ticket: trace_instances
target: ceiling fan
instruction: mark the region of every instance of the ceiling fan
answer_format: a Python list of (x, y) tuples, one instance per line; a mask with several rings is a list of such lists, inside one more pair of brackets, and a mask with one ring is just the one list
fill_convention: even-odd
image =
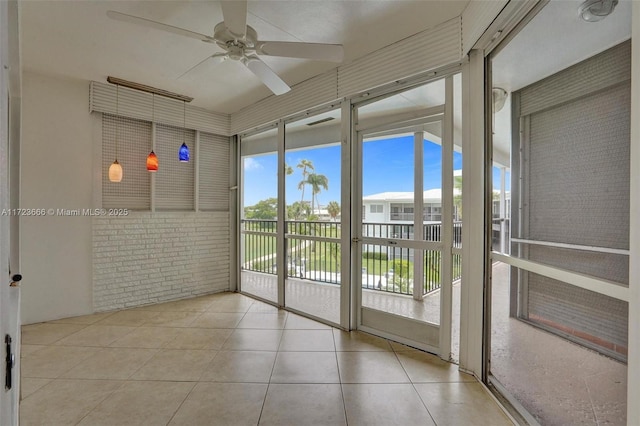
[(278, 95), (288, 92), (290, 88), (269, 66), (260, 59), (258, 55), (276, 56), (334, 62), (343, 62), (343, 45), (332, 44), (274, 41), (262, 41), (258, 39), (257, 32), (250, 26), (246, 24), (247, 16), (247, 1), (221, 1), (224, 21), (217, 24), (214, 28), (213, 36), (199, 33), (147, 19), (111, 10), (107, 12), (107, 16), (112, 19), (148, 27), (203, 41), (207, 43), (217, 44), (224, 52), (215, 53), (185, 72), (181, 77), (204, 64), (217, 64), (229, 59), (240, 62), (258, 77), (274, 94)]

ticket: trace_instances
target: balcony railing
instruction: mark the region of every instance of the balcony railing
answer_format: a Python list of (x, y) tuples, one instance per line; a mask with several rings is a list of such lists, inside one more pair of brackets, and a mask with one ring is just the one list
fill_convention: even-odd
[[(305, 279), (332, 284), (340, 284), (341, 223), (320, 221), (285, 221), (286, 236), (285, 248), (287, 259), (287, 277)], [(414, 279), (413, 274), (414, 250), (386, 245), (364, 244), (362, 256), (362, 288), (398, 294), (412, 295)], [(242, 268), (245, 270), (277, 275), (276, 232), (277, 221), (273, 220), (251, 220), (245, 219), (241, 221), (242, 245)], [(362, 235), (366, 237), (404, 239), (412, 239), (414, 235), (414, 228), (412, 224), (364, 223)], [(441, 252), (437, 250), (425, 250), (424, 255), (424, 281), (423, 295), (441, 288)], [(442, 224), (425, 224), (423, 229), (424, 241), (441, 242)], [(461, 247), (462, 223), (453, 223), (453, 247)], [(453, 279), (458, 280), (461, 275), (461, 256), (453, 255)]]

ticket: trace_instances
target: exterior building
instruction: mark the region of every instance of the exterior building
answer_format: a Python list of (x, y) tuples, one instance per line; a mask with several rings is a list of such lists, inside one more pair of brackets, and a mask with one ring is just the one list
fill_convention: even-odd
[[(414, 224), (414, 196), (413, 192), (386, 192), (369, 195), (363, 197), (363, 219), (367, 222), (383, 223), (410, 224)], [(424, 223), (436, 223), (441, 222), (442, 218), (441, 193), (441, 189), (431, 189), (424, 192), (424, 208), (423, 217)], [(457, 212), (454, 217), (458, 218)]]

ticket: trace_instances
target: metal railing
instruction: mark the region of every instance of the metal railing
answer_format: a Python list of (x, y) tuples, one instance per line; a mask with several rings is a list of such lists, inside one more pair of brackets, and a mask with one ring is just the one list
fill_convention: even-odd
[(241, 234), (242, 268), (248, 270), (265, 273), (276, 274), (276, 246), (277, 240), (276, 236), (277, 224), (276, 220), (263, 220), (243, 219), (241, 222)]
[[(321, 221), (285, 221), (286, 235), (287, 277), (307, 279), (332, 284), (340, 284), (340, 242), (341, 228), (340, 223)], [(413, 271), (414, 253), (413, 249), (383, 245), (367, 244), (363, 247), (362, 260), (362, 288), (398, 294), (412, 295), (414, 282)], [(244, 270), (273, 274), (277, 274), (276, 234), (277, 224), (275, 220), (256, 220), (242, 219), (241, 224), (242, 248), (242, 266)], [(379, 238), (413, 239), (413, 224), (363, 223), (363, 236)], [(425, 250), (424, 255), (423, 295), (441, 288), (441, 252), (437, 250)], [(442, 225), (437, 223), (424, 225), (424, 241), (441, 241)], [(458, 222), (454, 224), (453, 246), (459, 248), (462, 240), (462, 224)], [(461, 255), (453, 255), (453, 281), (461, 277)]]

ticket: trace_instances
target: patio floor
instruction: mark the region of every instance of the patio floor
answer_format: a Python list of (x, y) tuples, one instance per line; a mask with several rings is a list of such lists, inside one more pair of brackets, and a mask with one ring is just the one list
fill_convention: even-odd
[[(550, 425), (581, 424), (585, 425), (626, 424), (626, 365), (508, 316), (509, 267), (505, 264), (495, 263), (493, 270), (492, 330), (491, 371), (498, 380), (541, 424)], [(339, 323), (340, 290), (338, 285), (317, 283), (308, 280), (288, 279), (286, 286), (286, 296), (287, 306), (334, 323)], [(428, 294), (421, 303), (410, 297), (363, 289), (363, 305), (395, 314), (433, 323), (439, 323), (440, 309), (440, 291)], [(276, 276), (242, 271), (242, 290), (270, 301), (277, 300)], [(459, 342), (460, 285), (458, 281), (453, 287), (453, 305), (452, 344), (453, 360), (457, 362)]]
[[(300, 279), (289, 278), (286, 283), (286, 306), (336, 324), (340, 324), (340, 287), (335, 284), (329, 284)], [(440, 291), (435, 291), (425, 296), (422, 301), (418, 301), (409, 296), (395, 294), (373, 290), (363, 289), (363, 306), (434, 324), (440, 324)], [(242, 291), (273, 302), (277, 302), (277, 280), (275, 275), (258, 273), (247, 271), (242, 271)], [(452, 323), (452, 357), (456, 362), (458, 358), (459, 335), (460, 289), (459, 280), (453, 286)]]
[(493, 268), (493, 285), (491, 345), (491, 371), (501, 384), (543, 425), (626, 425), (626, 411), (627, 365), (508, 316), (509, 265), (497, 262)]
[(20, 422), (21, 426), (124, 425), (301, 425), (376, 425), (442, 425), (511, 425), (510, 421), (480, 383), (472, 376), (459, 372), (455, 366), (432, 355), (361, 332), (347, 332), (316, 322), (237, 293), (221, 293), (125, 310), (57, 320), (23, 327), (22, 345)]

